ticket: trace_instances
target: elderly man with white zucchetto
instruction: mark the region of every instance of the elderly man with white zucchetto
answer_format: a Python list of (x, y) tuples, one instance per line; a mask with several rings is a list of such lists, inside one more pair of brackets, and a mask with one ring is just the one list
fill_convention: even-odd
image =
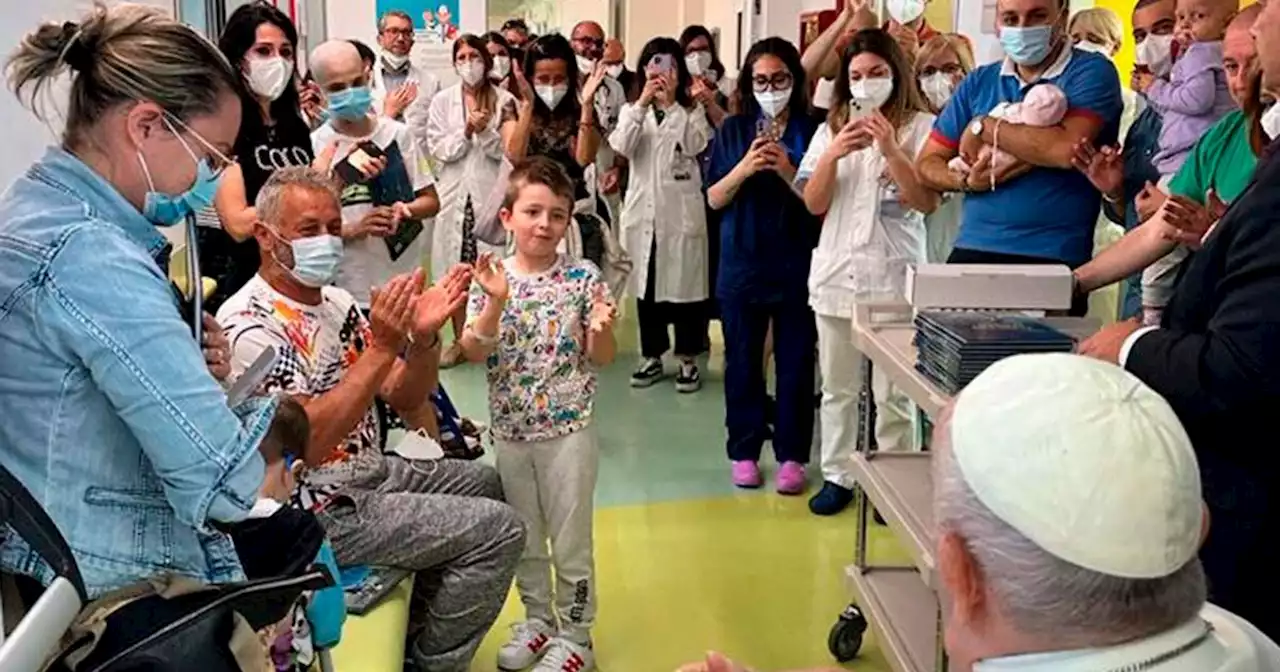
[[(1013, 357), (993, 365), (960, 394), (935, 431), (934, 491), (938, 569), (946, 645), (951, 669), (963, 672), (1280, 672), (1280, 647), (1243, 619), (1207, 603), (1205, 575), (1196, 554), (1206, 534), (1212, 534), (1201, 500), (1200, 475), (1191, 442), (1168, 403), (1131, 374), (1113, 365), (1063, 353)], [(698, 672), (737, 672), (744, 669), (715, 653), (686, 669)]]

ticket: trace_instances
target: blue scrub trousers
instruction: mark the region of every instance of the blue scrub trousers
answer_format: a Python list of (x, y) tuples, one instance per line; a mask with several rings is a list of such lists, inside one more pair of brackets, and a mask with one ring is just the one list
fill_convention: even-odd
[(755, 303), (740, 297), (720, 298), (720, 316), (724, 334), (726, 367), (724, 380), (728, 457), (734, 461), (758, 461), (769, 433), (766, 421), (766, 387), (763, 357), (766, 334), (772, 319), (773, 332), (777, 411), (772, 440), (777, 461), (808, 464), (814, 427), (814, 403), (816, 346), (817, 338), (814, 314), (803, 297), (781, 302)]

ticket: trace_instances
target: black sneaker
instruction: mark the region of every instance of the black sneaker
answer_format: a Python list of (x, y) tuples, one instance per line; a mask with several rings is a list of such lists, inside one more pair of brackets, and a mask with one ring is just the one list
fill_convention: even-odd
[(646, 388), (651, 386), (660, 380), (664, 377), (664, 372), (662, 360), (654, 358), (649, 358), (644, 360), (632, 375), (630, 381), (631, 387), (636, 388)]
[(675, 386), (678, 392), (685, 393), (691, 393), (699, 391), (701, 387), (700, 371), (696, 363), (690, 362), (683, 362), (681, 366), (675, 382)]

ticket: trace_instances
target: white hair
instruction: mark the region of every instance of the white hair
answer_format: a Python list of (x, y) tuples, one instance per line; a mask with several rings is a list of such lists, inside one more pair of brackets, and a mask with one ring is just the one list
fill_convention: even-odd
[(948, 445), (934, 453), (935, 516), (940, 533), (952, 532), (964, 540), (967, 551), (979, 565), (989, 593), (995, 598), (999, 609), (1020, 633), (1068, 647), (1092, 647), (1114, 645), (1167, 631), (1195, 617), (1206, 601), (1206, 581), (1200, 561), (1196, 557), (1170, 576), (1154, 579), (1133, 579), (1110, 576), (1075, 565), (1049, 553), (995, 515), (970, 489)]
[(333, 180), (323, 173), (308, 166), (292, 166), (275, 171), (260, 190), (254, 202), (258, 218), (276, 231), (280, 231), (283, 201), (285, 192), (292, 188), (324, 193), (332, 197), (336, 204), (339, 200), (339, 194)]

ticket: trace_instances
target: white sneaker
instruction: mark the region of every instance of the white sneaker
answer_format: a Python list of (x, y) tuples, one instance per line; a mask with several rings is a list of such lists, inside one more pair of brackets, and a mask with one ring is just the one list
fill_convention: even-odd
[(512, 638), (498, 650), (498, 666), (500, 670), (513, 671), (524, 670), (536, 663), (552, 641), (553, 629), (547, 624), (536, 619), (511, 625)]
[(591, 672), (594, 668), (594, 654), (590, 646), (583, 646), (562, 638), (557, 637), (551, 641), (541, 662), (534, 668), (533, 672)]

